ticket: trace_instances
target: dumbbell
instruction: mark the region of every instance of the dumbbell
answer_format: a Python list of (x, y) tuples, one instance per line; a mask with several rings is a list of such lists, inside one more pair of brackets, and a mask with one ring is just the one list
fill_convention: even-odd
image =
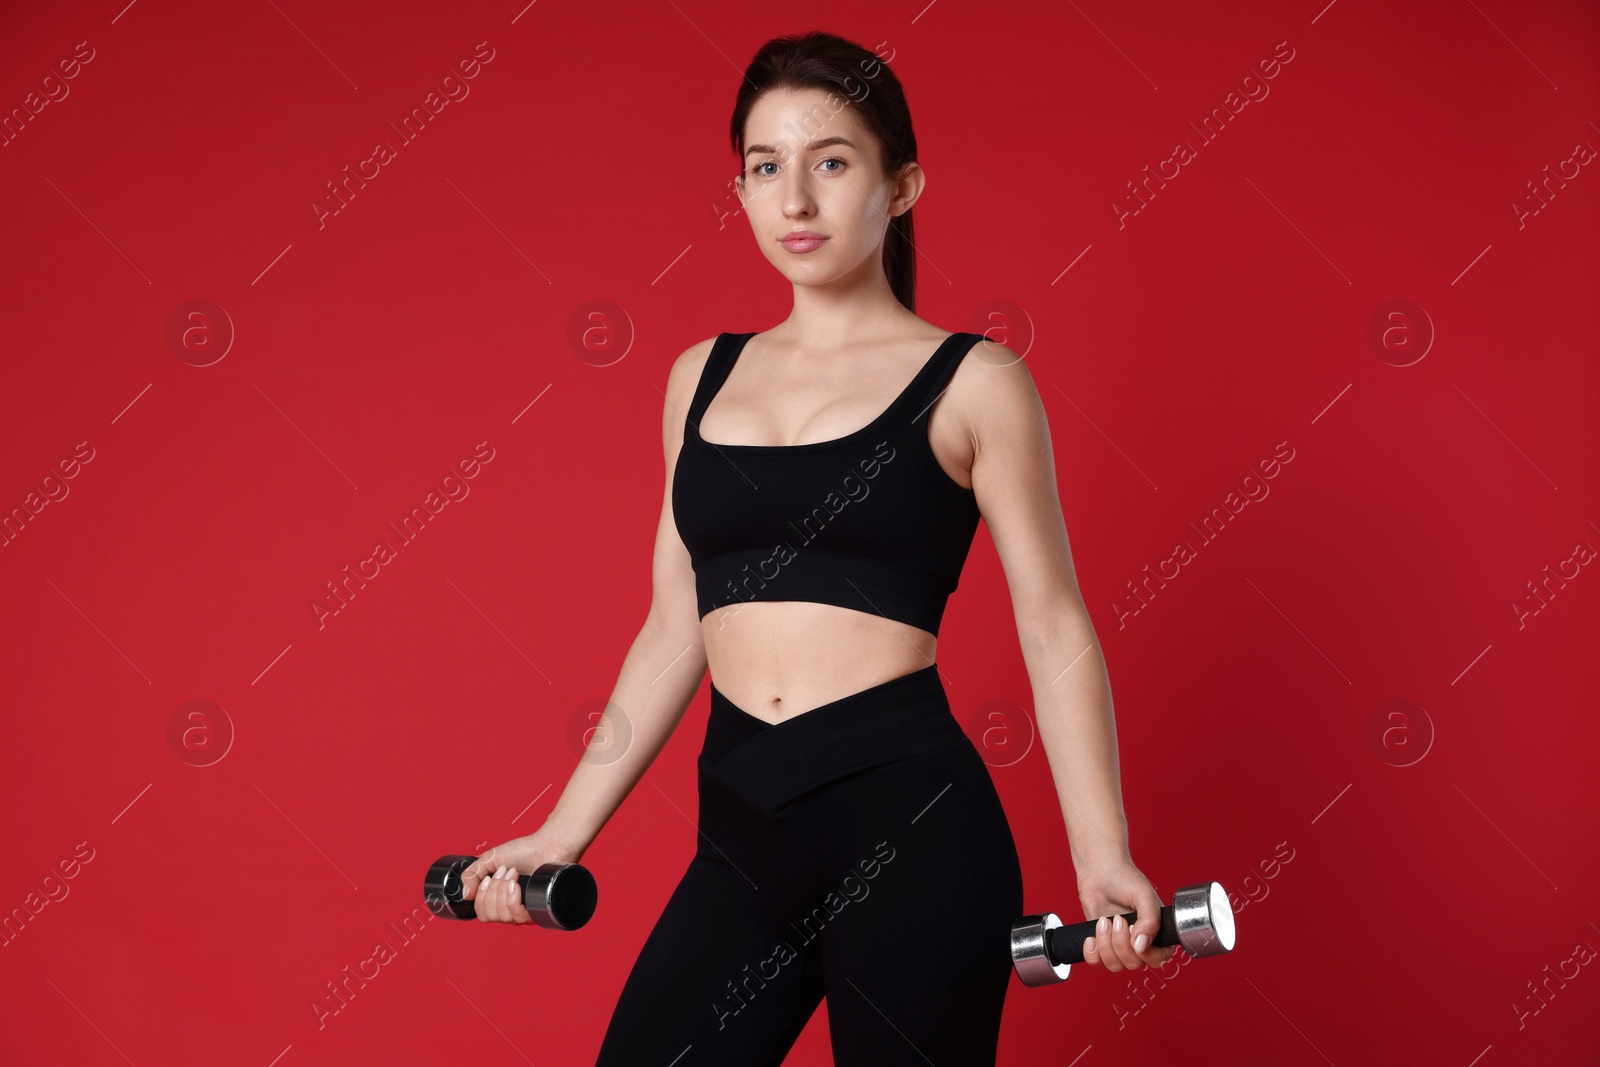
[[(1152, 943), (1162, 947), (1180, 945), (1189, 956), (1197, 958), (1231, 952), (1235, 943), (1234, 917), (1226, 892), (1214, 880), (1176, 890), (1172, 904), (1160, 909), (1161, 926)], [(1083, 941), (1096, 934), (1096, 919), (1065, 927), (1055, 913), (1020, 917), (1012, 925), (1011, 946), (1015, 971), (1027, 986), (1047, 985), (1067, 980), (1071, 964), (1084, 962)], [(1122, 915), (1130, 925), (1137, 919), (1136, 911)]]
[[(573, 930), (583, 926), (593, 915), (597, 902), (597, 887), (593, 875), (581, 864), (549, 862), (537, 867), (531, 874), (518, 874), (523, 904), (536, 924), (550, 929)], [(463, 899), (462, 872), (479, 858), (466, 855), (444, 855), (428, 869), (424, 887), (425, 899), (431, 911), (438, 917), (468, 920), (477, 918), (474, 900)]]

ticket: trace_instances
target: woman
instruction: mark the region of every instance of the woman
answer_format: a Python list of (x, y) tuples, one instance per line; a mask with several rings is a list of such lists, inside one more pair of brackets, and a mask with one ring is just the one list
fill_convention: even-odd
[(1173, 950), (1148, 945), (1159, 928), (1160, 898), (1129, 858), (1108, 685), (1094, 632), (1074, 580), (1042, 402), (1019, 356), (972, 333), (945, 333), (915, 316), (911, 209), (925, 185), (905, 99), (895, 75), (869, 51), (826, 33), (770, 40), (747, 68), (731, 122), (741, 203), (763, 254), (794, 287), (791, 316), (766, 333), (722, 334), (685, 351), (669, 373), (663, 428), (667, 481), (654, 558), (652, 610), (624, 663), (613, 696), (632, 730), (625, 752), (598, 757), (593, 742), (541, 829), (488, 851), (464, 876), (480, 920), (527, 923), (515, 878), (547, 861), (576, 862), (660, 750), (711, 668), (711, 711), (699, 764), (699, 847), (632, 968), (599, 1053), (599, 1065), (778, 1065), (825, 995), (835, 1064), (993, 1064), (1010, 972), (1009, 924), (1024, 912), (1016, 846), (984, 761), (952, 716), (935, 661), (936, 632), (982, 514), (1007, 573), (1045, 750), (1058, 786), (1085, 915), (1139, 914), (1132, 930), (1118, 917), (1086, 945), (1086, 960), (1114, 971), (1164, 963)]

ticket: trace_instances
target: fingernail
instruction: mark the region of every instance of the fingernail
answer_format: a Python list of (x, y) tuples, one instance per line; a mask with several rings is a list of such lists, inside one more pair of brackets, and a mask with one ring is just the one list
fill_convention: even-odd
[(1083, 951), (1085, 956), (1092, 952), (1095, 946), (1095, 938), (1092, 935), (1084, 940)]
[(1103, 936), (1108, 930), (1109, 920), (1103, 916), (1098, 919), (1096, 930), (1098, 934)]
[(1148, 937), (1143, 933), (1141, 933), (1134, 938), (1134, 947), (1137, 952), (1143, 952), (1148, 944)]

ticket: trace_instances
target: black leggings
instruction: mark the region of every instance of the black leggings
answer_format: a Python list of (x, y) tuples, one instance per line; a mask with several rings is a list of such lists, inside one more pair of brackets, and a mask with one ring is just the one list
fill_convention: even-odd
[(953, 716), (935, 664), (770, 725), (740, 709), (715, 688), (699, 768), (699, 846), (629, 974), (600, 1049), (597, 1067), (777, 1067), (825, 996), (835, 1067), (905, 1064), (993, 1066), (1011, 965), (1010, 925), (1022, 912), (1022, 880), (1014, 839), (986, 765)]

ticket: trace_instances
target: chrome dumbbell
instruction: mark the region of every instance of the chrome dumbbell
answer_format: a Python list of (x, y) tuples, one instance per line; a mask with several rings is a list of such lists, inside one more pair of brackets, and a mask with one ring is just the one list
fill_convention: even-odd
[[(1174, 893), (1173, 903), (1161, 909), (1161, 926), (1152, 944), (1160, 947), (1179, 945), (1192, 957), (1198, 958), (1230, 952), (1235, 944), (1234, 916), (1226, 893), (1216, 881), (1181, 888)], [(1032, 987), (1066, 981), (1072, 963), (1083, 962), (1083, 942), (1095, 934), (1096, 920), (1089, 920), (1065, 927), (1055, 913), (1020, 917), (1012, 926), (1011, 945), (1014, 968), (1023, 983)], [(1131, 924), (1138, 916), (1131, 911), (1122, 917)]]
[[(597, 886), (592, 874), (580, 864), (544, 863), (529, 874), (519, 874), (518, 881), (522, 888), (522, 901), (535, 923), (549, 929), (573, 930), (583, 926), (593, 915), (597, 902)], [(475, 901), (463, 898), (462, 872), (479, 858), (463, 855), (446, 855), (437, 860), (427, 871), (424, 889), (425, 900), (433, 913), (441, 918), (476, 919)]]

